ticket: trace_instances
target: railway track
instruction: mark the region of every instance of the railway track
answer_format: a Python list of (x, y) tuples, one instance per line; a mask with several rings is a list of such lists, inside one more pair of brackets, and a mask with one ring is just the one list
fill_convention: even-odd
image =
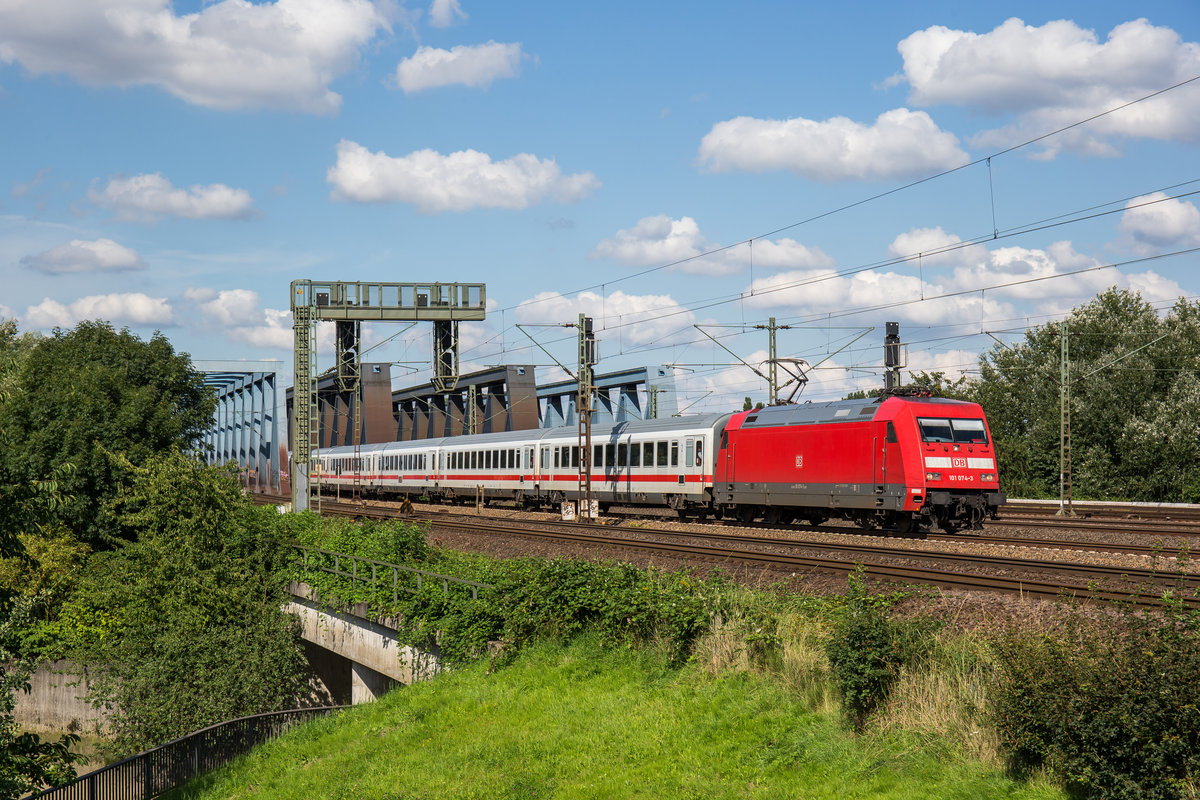
[[(1161, 538), (1149, 544), (1126, 542), (1122, 543), (1052, 539), (969, 533), (944, 534), (940, 532), (897, 534), (886, 531), (876, 532), (844, 525), (796, 526), (774, 526), (763, 523), (743, 523), (732, 521), (714, 521), (709, 524), (774, 533), (822, 533), (838, 535), (881, 535), (881, 540), (918, 538), (929, 541), (1086, 552), (1171, 557), (1179, 553), (1178, 540), (1191, 535), (1200, 537), (1200, 527), (1194, 532), (1171, 527), (1156, 529), (1111, 525), (1094, 522), (1089, 525), (1065, 524), (1060, 527), (1067, 530), (1074, 528), (1170, 537), (1177, 543), (1164, 542)], [(392, 506), (374, 505), (363, 506), (337, 501), (323, 501), (323, 506), (338, 509), (337, 513), (379, 518), (391, 518), (397, 510)], [(646, 513), (643, 509), (626, 512), (616, 511), (607, 517), (617, 526), (630, 522), (652, 520), (673, 521), (674, 515)], [(254, 498), (261, 503), (285, 503), (289, 498), (260, 495)], [(988, 529), (1018, 524), (1029, 525), (1005, 519), (988, 523)], [(744, 534), (729, 535), (730, 540), (752, 539)], [(429, 517), (442, 514), (453, 515), (454, 511), (437, 511)], [(584, 525), (585, 529), (594, 530), (596, 525)], [(786, 540), (795, 545), (798, 540)], [(1200, 547), (1200, 538), (1195, 544)]]
[[(1181, 576), (1154, 570), (964, 553), (933, 552), (879, 545), (798, 541), (794, 539), (712, 532), (670, 531), (640, 528), (634, 537), (632, 531), (588, 524), (550, 521), (514, 523), (493, 517), (482, 521), (448, 514), (421, 515), (420, 521), (428, 521), (433, 529), (493, 536), (513, 536), (595, 547), (615, 548), (688, 559), (752, 565), (795, 574), (819, 573), (845, 575), (862, 565), (870, 577), (891, 582), (924, 584), (951, 589), (989, 590), (1042, 598), (1072, 597), (1080, 599), (1157, 601), (1156, 594), (1168, 588), (1182, 590), (1190, 607), (1200, 608), (1200, 575)], [(323, 511), (385, 519), (397, 517), (395, 509), (324, 502)], [(940, 566), (868, 562), (857, 556), (912, 562), (933, 562)]]

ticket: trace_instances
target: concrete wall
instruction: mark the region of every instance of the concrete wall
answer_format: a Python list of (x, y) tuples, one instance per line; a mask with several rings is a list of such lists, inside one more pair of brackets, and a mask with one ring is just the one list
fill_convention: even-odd
[(36, 733), (74, 732), (80, 733), (105, 732), (107, 715), (102, 709), (93, 708), (85, 699), (89, 688), (85, 670), (71, 661), (56, 661), (42, 666), (31, 676), (32, 691), (28, 694), (18, 691), (16, 695), (15, 721), (24, 730)]
[(345, 697), (344, 676), (349, 675), (351, 701), (355, 704), (373, 699), (397, 684), (408, 684), (431, 677), (441, 669), (435, 656), (400, 643), (396, 638), (396, 630), (383, 622), (376, 622), (354, 614), (343, 613), (324, 608), (316, 601), (298, 596), (283, 608), (300, 620), (302, 638), (308, 643), (339, 657), (342, 661), (308, 650), (311, 664), (333, 696), (338, 698)]

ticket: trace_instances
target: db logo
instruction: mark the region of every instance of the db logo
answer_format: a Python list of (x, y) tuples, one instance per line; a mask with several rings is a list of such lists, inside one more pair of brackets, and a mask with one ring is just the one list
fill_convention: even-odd
[(958, 457), (952, 459), (952, 466), (955, 468), (967, 468), (967, 459), (963, 458), (956, 458)]
[(795, 456), (795, 468), (799, 469), (803, 468), (803, 455), (801, 454)]

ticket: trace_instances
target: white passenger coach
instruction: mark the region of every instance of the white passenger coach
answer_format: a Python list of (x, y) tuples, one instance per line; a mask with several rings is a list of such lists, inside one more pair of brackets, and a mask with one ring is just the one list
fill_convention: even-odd
[[(514, 501), (529, 506), (553, 505), (578, 498), (579, 449), (577, 428), (565, 427), (366, 445), (359, 447), (357, 459), (352, 446), (320, 450), (311, 478), (327, 493), (344, 493), (356, 484), (362, 492), (375, 496), (423, 495), (436, 502), (482, 498)], [(592, 496), (602, 504), (667, 505), (681, 513), (698, 504), (707, 507), (712, 498), (713, 460), (719, 435), (731, 415), (724, 413), (592, 426)]]

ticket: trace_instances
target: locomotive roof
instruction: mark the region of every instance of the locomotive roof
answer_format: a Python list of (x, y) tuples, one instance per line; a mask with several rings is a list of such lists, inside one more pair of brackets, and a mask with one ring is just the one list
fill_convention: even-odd
[(944, 398), (922, 397), (876, 397), (861, 399), (841, 400), (821, 403), (769, 406), (747, 415), (741, 426), (742, 428), (773, 427), (792, 425), (825, 424), (871, 421), (886, 401), (893, 400), (899, 402), (918, 402), (924, 404), (950, 404), (961, 405), (962, 401)]

